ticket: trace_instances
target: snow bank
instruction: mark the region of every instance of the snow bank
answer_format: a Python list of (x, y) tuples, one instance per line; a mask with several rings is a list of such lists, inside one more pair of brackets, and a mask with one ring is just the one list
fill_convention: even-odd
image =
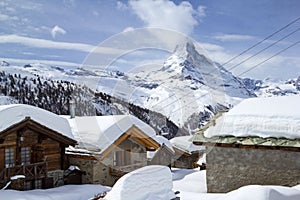
[(12, 104), (10, 105), (6, 105), (0, 106), (0, 132), (5, 130), (13, 125), (18, 123), (22, 121), (27, 117), (29, 117), (36, 122), (49, 128), (59, 133), (60, 133), (69, 138), (74, 138), (67, 120), (55, 114), (45, 110), (33, 106), (22, 104)]
[(224, 114), (216, 120), (216, 125), (211, 127), (204, 132), (204, 136), (209, 138), (215, 136), (234, 136), (239, 137), (256, 136), (264, 138), (271, 137), (280, 138), (282, 137), (292, 139), (300, 138), (300, 108), (299, 104), (300, 100), (300, 96), (285, 96), (281, 97), (255, 98), (247, 99), (243, 101), (227, 113)]
[(174, 191), (187, 192), (201, 193), (205, 193), (207, 192), (206, 183), (206, 171), (204, 170), (201, 171), (193, 169), (172, 169), (173, 181), (173, 189)]
[(127, 174), (120, 178), (113, 187), (111, 191), (106, 195), (105, 199), (108, 200), (155, 200), (169, 200), (176, 197), (175, 196), (172, 190), (172, 176), (169, 168), (162, 166), (152, 165), (154, 166), (147, 166), (134, 171)]
[(248, 185), (250, 186), (245, 186), (233, 191), (226, 194), (222, 197), (222, 200), (254, 200), (252, 199), (259, 200), (299, 200), (300, 198), (300, 191), (294, 188), (279, 186), (268, 186)]
[(97, 194), (102, 193), (109, 190), (109, 188), (99, 185), (65, 185), (67, 186), (63, 186), (55, 188), (44, 190), (31, 190), (27, 191), (5, 190), (0, 190), (0, 199), (11, 200), (87, 200), (94, 197)]

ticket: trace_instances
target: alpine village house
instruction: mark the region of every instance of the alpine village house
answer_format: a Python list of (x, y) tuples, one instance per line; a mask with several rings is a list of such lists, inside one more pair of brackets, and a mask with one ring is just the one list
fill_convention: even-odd
[(282, 97), (254, 98), (244, 100), (233, 108), (228, 112), (218, 116), (214, 119), (194, 136), (193, 143), (197, 145), (202, 145), (206, 146), (206, 167), (207, 191), (210, 192), (222, 193), (231, 191), (246, 185), (271, 185), (294, 186), (300, 184), (300, 109), (299, 105), (300, 100), (300, 96), (284, 96)]
[(10, 186), (13, 189), (24, 190), (42, 188), (50, 188), (56, 186), (63, 185), (63, 181), (64, 169), (66, 168), (65, 155), (65, 148), (70, 145), (75, 146), (76, 142), (73, 137), (69, 127), (68, 122), (57, 115), (47, 111), (31, 106), (19, 104), (21, 105), (14, 105), (0, 106), (0, 187), (2, 188), (11, 181), (10, 178), (17, 175), (22, 175), (25, 177), (12, 182)]
[(148, 125), (136, 118), (130, 115), (108, 116), (97, 116), (75, 117), (71, 108), (71, 116), (60, 116), (45, 110), (32, 106), (20, 104), (0, 106), (0, 188), (6, 187), (19, 190), (25, 190), (42, 188), (44, 189), (59, 186), (65, 184), (100, 184), (112, 186), (122, 175), (141, 167), (153, 164), (171, 165), (172, 159), (174, 155), (174, 151), (168, 140), (162, 137), (156, 135), (155, 131)]

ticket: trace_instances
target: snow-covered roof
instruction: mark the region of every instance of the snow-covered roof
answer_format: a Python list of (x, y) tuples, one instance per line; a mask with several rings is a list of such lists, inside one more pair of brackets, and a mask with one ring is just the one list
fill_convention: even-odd
[(71, 127), (75, 139), (79, 144), (75, 147), (94, 151), (92, 152), (102, 153), (109, 147), (127, 131), (134, 126), (135, 126), (147, 135), (158, 143), (160, 143), (156, 138), (156, 132), (147, 124), (135, 117), (131, 115), (110, 115), (108, 116), (77, 116), (71, 119), (69, 116), (64, 116), (68, 121)]
[[(156, 139), (156, 142), (157, 140), (160, 145), (166, 144), (164, 145), (174, 154), (175, 152), (171, 143), (168, 139), (162, 136), (158, 135), (157, 135), (155, 139)], [(147, 157), (148, 159), (152, 159), (158, 151), (158, 150), (154, 151), (147, 151)]]
[(180, 137), (175, 137), (170, 140), (170, 141), (173, 146), (174, 147), (179, 149), (190, 154), (193, 152), (203, 150), (206, 148), (202, 146), (200, 146), (194, 145), (192, 142), (192, 137), (194, 136), (178, 136)]
[(166, 138), (162, 136), (157, 135), (156, 137), (156, 141), (158, 141), (161, 145), (165, 144), (174, 154), (176, 152), (174, 151), (172, 143)]
[(299, 104), (300, 100), (300, 95), (296, 96), (284, 96), (280, 97), (258, 98), (253, 98), (244, 100), (233, 108), (227, 113), (224, 114), (216, 120), (216, 125), (211, 127), (204, 132), (204, 136), (209, 138), (216, 136), (221, 136), (250, 137), (248, 136), (266, 138), (272, 137), (277, 138), (300, 139), (300, 108)]
[(40, 108), (28, 105), (22, 104), (12, 104), (10, 105), (1, 105), (0, 108), (0, 132), (1, 132), (7, 129), (12, 126), (12, 125), (17, 124), (24, 120), (25, 120), (26, 117), (30, 117), (30, 119), (36, 122), (69, 138), (74, 139), (71, 129), (67, 120), (53, 113)]

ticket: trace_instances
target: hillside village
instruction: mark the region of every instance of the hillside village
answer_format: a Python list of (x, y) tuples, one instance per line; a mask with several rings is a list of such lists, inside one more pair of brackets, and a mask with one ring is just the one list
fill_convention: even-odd
[[(180, 126), (159, 112), (128, 102), (124, 99), (100, 92), (95, 92), (85, 85), (76, 84), (70, 81), (54, 80), (29, 72), (40, 70), (37, 66), (1, 66), (4, 71), (0, 73), (0, 85), (1, 99), (0, 113), (1, 119), (0, 128), (0, 152), (1, 156), (0, 167), (0, 194), (10, 199), (16, 198), (19, 194), (11, 191), (20, 191), (30, 195), (29, 199), (40, 198), (34, 191), (41, 189), (50, 196), (58, 190), (78, 190), (86, 186), (86, 192), (82, 194), (82, 199), (125, 199), (136, 195), (136, 200), (145, 199), (147, 195), (152, 199), (192, 199), (197, 197), (207, 199), (222, 198), (226, 196), (230, 199), (231, 192), (244, 195), (251, 189), (264, 192), (280, 191), (279, 199), (292, 195), (298, 197), (299, 177), (294, 175), (298, 173), (298, 164), (297, 159), (299, 151), (298, 137), (299, 111), (295, 106), (299, 100), (299, 79), (292, 79), (278, 85), (248, 79), (240, 80), (228, 75), (233, 79), (232, 88), (236, 82), (244, 82), (244, 87), (238, 87), (235, 91), (243, 91), (241, 96), (230, 105), (213, 104), (204, 106), (204, 110), (189, 117), (190, 123)], [(68, 74), (74, 74), (43, 65), (51, 73), (70, 78)], [(269, 187), (252, 188), (253, 185), (282, 185), (285, 189)], [(26, 76), (10, 73), (19, 69), (24, 70)], [(92, 73), (82, 70), (84, 79), (90, 77)], [(241, 95), (233, 90), (226, 94), (231, 99), (231, 95)], [(189, 70), (195, 73), (196, 67), (189, 64)], [(70, 198), (73, 194), (67, 193), (62, 199)], [(196, 60), (201, 55), (193, 52)], [(282, 190), (293, 190), (293, 192), (282, 193)], [(141, 184), (130, 184), (130, 182), (138, 182), (138, 178)], [(99, 75), (92, 74), (92, 78)], [(169, 67), (174, 65), (166, 63)], [(126, 76), (125, 72), (121, 77)]]
[[(296, 186), (300, 180), (295, 174), (298, 174), (299, 165), (297, 159), (299, 152), (299, 110), (292, 105), (300, 101), (299, 96), (287, 96), (285, 97), (254, 98), (243, 101), (227, 113), (224, 113), (212, 120), (210, 126), (202, 129), (192, 137), (179, 137), (169, 140), (157, 134), (150, 126), (133, 116), (127, 115), (95, 116), (80, 117), (75, 115), (74, 107), (70, 107), (70, 115), (57, 115), (43, 109), (23, 104), (16, 104), (0, 106), (1, 122), (0, 126), (1, 152), (1, 187), (19, 190), (43, 189), (76, 184), (98, 184), (112, 187), (113, 195), (108, 195), (107, 199), (114, 199), (118, 192), (125, 189), (118, 189), (126, 186), (126, 181), (124, 184), (118, 183), (118, 179), (124, 181), (123, 176), (130, 180), (129, 175), (146, 166), (165, 166), (169, 169), (181, 168), (185, 169), (205, 167), (206, 177), (206, 190), (210, 193), (220, 193), (229, 192), (247, 185), (271, 185)], [(151, 184), (151, 180), (145, 176), (146, 185)], [(261, 119), (252, 121), (253, 117)], [(279, 102), (282, 106), (276, 109)], [(149, 193), (156, 193), (152, 189)], [(277, 159), (273, 160), (276, 154)], [(233, 172), (237, 176), (232, 176)]]
[(21, 0), (0, 0), (0, 200), (300, 200), (300, 64), (299, 60), (300, 42), (300, 0), (266, 0), (262, 1), (244, 0), (215, 1), (169, 0), (110, 0), (92, 1), (70, 0), (51, 1)]

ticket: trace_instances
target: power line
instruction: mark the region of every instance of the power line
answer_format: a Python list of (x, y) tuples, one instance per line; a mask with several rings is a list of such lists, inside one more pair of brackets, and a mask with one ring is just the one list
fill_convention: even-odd
[(287, 35), (274, 42), (268, 46), (259, 51), (251, 56), (245, 59), (239, 63), (228, 69), (229, 71), (236, 68), (238, 66), (249, 60), (254, 57), (266, 50), (278, 43), (283, 40), (295, 33), (300, 30), (300, 28), (298, 28)]
[[(300, 40), (296, 42), (283, 49), (271, 56), (259, 63), (254, 66), (243, 72), (238, 75), (239, 76), (243, 75), (256, 68), (266, 62), (280, 54), (296, 45), (300, 43)], [(195, 100), (193, 100), (193, 101), (186, 104), (175, 110), (170, 113), (170, 114), (174, 113), (183, 108), (195, 102)], [(207, 92), (206, 94), (199, 96), (201, 97), (199, 97), (195, 99), (199, 99), (207, 95)]]
[(227, 64), (235, 59), (240, 56), (244, 54), (257, 46), (270, 38), (280, 32), (288, 27), (293, 24), (300, 20), (300, 17), (298, 17), (298, 18), (289, 23), (276, 31), (271, 34), (260, 41), (251, 46), (243, 51), (237, 55), (233, 57), (221, 65), (223, 66)]
[[(237, 55), (233, 57), (221, 65), (221, 67), (222, 67), (235, 59), (240, 56), (244, 54), (255, 47), (262, 43), (273, 36), (300, 20), (300, 17), (297, 18), (281, 28), (271, 34), (260, 41), (256, 43), (250, 47), (246, 49)], [(170, 98), (176, 95), (177, 94), (172, 94), (172, 95), (153, 105), (152, 108), (154, 108), (158, 105), (161, 104)], [(181, 99), (187, 95), (190, 95), (191, 93), (192, 92), (187, 92), (187, 93), (180, 97), (174, 101), (170, 103), (163, 107), (167, 107), (175, 102), (180, 99)], [(216, 71), (217, 69), (215, 68), (208, 73), (212, 73)], [(234, 68), (235, 68), (240, 65), (235, 65)], [(282, 40), (289, 36), (291, 35), (289, 35), (282, 39)], [(295, 32), (299, 30), (298, 28)], [(278, 43), (279, 41), (275, 42)], [(257, 55), (259, 54), (258, 52)], [(291, 34), (293, 34), (292, 32)], [(229, 70), (231, 70), (230, 68)]]
[(243, 75), (256, 68), (260, 65), (266, 62), (276, 56), (289, 49), (294, 46), (295, 46), (300, 43), (300, 40), (296, 42), (282, 50), (278, 52), (272, 56), (271, 56), (265, 60), (261, 62), (247, 70), (243, 72), (238, 75), (239, 76)]

